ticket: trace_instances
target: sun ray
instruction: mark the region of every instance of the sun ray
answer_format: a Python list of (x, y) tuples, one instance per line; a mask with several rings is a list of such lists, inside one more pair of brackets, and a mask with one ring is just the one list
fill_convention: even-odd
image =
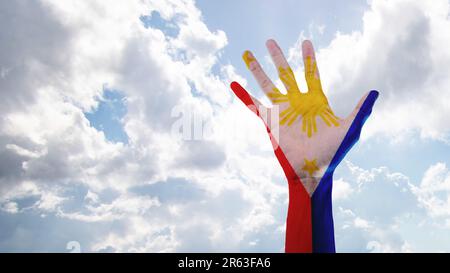
[(283, 116), (279, 116), (282, 118), (280, 122), (281, 125), (284, 125), (286, 123), (290, 116), (291, 116), (295, 113), (295, 109), (288, 108), (289, 112), (285, 115), (284, 114), (284, 118)]
[(332, 124), (333, 122), (333, 125), (337, 127), (338, 125), (339, 127), (339, 124), (337, 120), (337, 118), (333, 113), (332, 115), (329, 111), (325, 111), (324, 114), (328, 116), (331, 122)]
[(278, 103), (287, 102), (290, 100), (287, 98), (275, 98), (277, 99), (272, 99), (273, 104), (274, 103)]
[(302, 131), (306, 133), (306, 119), (303, 119), (302, 122)]
[(314, 88), (318, 88), (321, 90), (310, 90), (306, 93), (301, 93), (298, 89), (293, 72), (286, 68), (279, 67), (278, 70), (280, 78), (287, 88), (287, 94), (277, 93), (269, 93), (269, 98), (271, 98), (274, 103), (283, 103), (288, 102), (289, 106), (280, 113), (280, 124), (282, 125), (291, 126), (296, 121), (300, 119), (302, 123), (302, 127), (301, 131), (305, 133), (309, 139), (310, 138), (319, 131), (316, 118), (318, 115), (328, 127), (335, 126), (339, 126), (339, 120), (330, 109), (328, 102), (321, 88), (320, 84), (314, 84), (316, 79), (315, 75), (317, 67), (313, 60), (309, 60), (309, 72), (310, 74), (308, 80), (313, 81), (309, 86)]
[(307, 121), (308, 123), (307, 122), (308, 130), (308, 137), (311, 137), (312, 133), (312, 130), (311, 117), (308, 117)]
[(314, 116), (313, 118), (312, 116), (312, 121), (314, 133), (318, 132), (317, 131), (316, 118), (316, 116)]
[(326, 125), (330, 127), (332, 125), (331, 122), (329, 122), (327, 117), (322, 113), (319, 113), (319, 115), (326, 124)]
[(267, 94), (269, 97), (270, 98), (281, 98), (285, 97), (285, 95), (281, 93), (279, 93), (271, 92)]
[(295, 111), (295, 115), (291, 117), (290, 121), (288, 122), (288, 126), (292, 125), (300, 114), (296, 109)]
[(280, 117), (284, 116), (290, 112), (294, 110), (295, 109), (289, 108), (287, 108), (280, 113)]

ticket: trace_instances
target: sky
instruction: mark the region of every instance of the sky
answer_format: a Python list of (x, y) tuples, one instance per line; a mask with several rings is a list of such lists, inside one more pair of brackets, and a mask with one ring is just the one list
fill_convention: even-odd
[(446, 0), (425, 1), (404, 0), (340, 1), (249, 0), (245, 1), (169, 0), (92, 1), (20, 0), (0, 2), (0, 199), (0, 252), (283, 252), (288, 196), (286, 181), (263, 126), (230, 91), (229, 83), (239, 80), (254, 96), (269, 104), (240, 57), (245, 49), (252, 50), (274, 82), (281, 86), (264, 44), (267, 39), (275, 38), (285, 53), (300, 83), (300, 88), (305, 90), (300, 44), (305, 39), (311, 39), (315, 47), (323, 88), (337, 116), (347, 116), (365, 92), (376, 88), (381, 94), (358, 142), (334, 173), (333, 206), (337, 252), (450, 252), (450, 106), (450, 2)]

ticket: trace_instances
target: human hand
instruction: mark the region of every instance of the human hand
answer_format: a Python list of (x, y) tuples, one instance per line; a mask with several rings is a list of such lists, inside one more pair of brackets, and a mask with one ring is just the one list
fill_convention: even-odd
[[(283, 94), (268, 77), (254, 56), (250, 51), (245, 51), (243, 55), (244, 61), (263, 91), (272, 102), (273, 106), (268, 108), (261, 104), (257, 99), (253, 97), (237, 82), (232, 82), (231, 87), (235, 94), (254, 112), (263, 119), (271, 136), (275, 152), (290, 182), (299, 178), (309, 196), (313, 194), (321, 179), (327, 171), (334, 171), (334, 168), (330, 169), (330, 163), (337, 153), (338, 149), (348, 133), (352, 134), (347, 152), (358, 139), (365, 119), (370, 113), (372, 107), (378, 95), (378, 91), (371, 91), (363, 96), (352, 113), (348, 117), (341, 119), (334, 114), (322, 89), (318, 68), (312, 43), (307, 40), (303, 42), (302, 48), (305, 76), (308, 88), (306, 94), (300, 91), (293, 72), (286, 60), (280, 48), (274, 40), (268, 40), (266, 45), (278, 72), (279, 77), (286, 89)], [(349, 130), (355, 119), (363, 108), (364, 119), (357, 123), (353, 130)]]

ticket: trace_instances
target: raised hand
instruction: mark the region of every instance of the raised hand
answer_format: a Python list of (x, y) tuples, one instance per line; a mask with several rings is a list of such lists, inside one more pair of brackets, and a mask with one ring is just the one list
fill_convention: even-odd
[(305, 252), (311, 251), (334, 252), (333, 224), (331, 210), (331, 199), (332, 175), (335, 168), (359, 137), (363, 123), (370, 114), (373, 105), (378, 95), (378, 91), (372, 91), (364, 95), (352, 113), (346, 119), (341, 119), (334, 114), (322, 89), (318, 68), (313, 47), (310, 41), (303, 41), (302, 48), (305, 75), (308, 91), (304, 93), (300, 92), (293, 72), (286, 60), (280, 48), (274, 40), (268, 40), (266, 44), (286, 91), (282, 93), (268, 77), (254, 56), (250, 51), (244, 51), (243, 59), (263, 91), (274, 105), (268, 109), (236, 82), (231, 83), (231, 87), (235, 94), (254, 112), (262, 118), (267, 128), (273, 144), (275, 153), (285, 173), (289, 183), (290, 199), (286, 237), (286, 251)]

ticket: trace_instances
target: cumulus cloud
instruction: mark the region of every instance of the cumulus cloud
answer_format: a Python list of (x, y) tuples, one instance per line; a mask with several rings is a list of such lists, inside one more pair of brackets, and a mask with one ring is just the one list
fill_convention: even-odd
[[(450, 71), (450, 55), (447, 49), (450, 39), (449, 2), (444, 0), (430, 2), (410, 0), (393, 1), (378, 0), (370, 2), (370, 8), (364, 13), (362, 30), (356, 30), (351, 33), (337, 33), (328, 46), (320, 49), (317, 55), (323, 85), (332, 106), (340, 116), (347, 116), (353, 108), (352, 104), (336, 102), (343, 101), (356, 103), (361, 96), (370, 90), (377, 89), (381, 94), (374, 110), (377, 113), (370, 118), (361, 136), (365, 139), (378, 133), (396, 141), (407, 139), (414, 133), (418, 133), (422, 138), (434, 139), (449, 143), (450, 123), (449, 117), (450, 81), (448, 75)], [(295, 47), (290, 50), (291, 60), (300, 68), (299, 48), (298, 42)], [(302, 76), (301, 69), (296, 72)]]
[(439, 162), (429, 167), (425, 173), (421, 182), (418, 186), (413, 189), (418, 198), (421, 205), (426, 208), (427, 212), (433, 217), (443, 217), (444, 219), (450, 216), (450, 172), (445, 163)]
[[(337, 186), (333, 185), (333, 191), (337, 190), (338, 194), (334, 195), (334, 205), (336, 240), (339, 251), (348, 252), (398, 252), (405, 251), (404, 246), (409, 245), (408, 238), (404, 238), (398, 230), (398, 226), (404, 225), (403, 218), (412, 213), (417, 213), (417, 200), (412, 190), (413, 186), (409, 177), (397, 172), (393, 172), (384, 166), (366, 170), (346, 160), (341, 173), (346, 176), (345, 183), (342, 178), (336, 178)], [(344, 197), (336, 198), (341, 196), (344, 191)], [(340, 185), (344, 182), (345, 186)]]
[[(247, 83), (231, 65), (219, 62), (228, 41), (225, 31), (209, 29), (194, 1), (129, 1), (126, 6), (120, 1), (39, 1), (0, 2), (0, 9), (7, 11), (0, 19), (0, 90), (3, 100), (0, 110), (0, 216), (4, 219), (26, 219), (21, 226), (15, 226), (0, 236), (0, 249), (6, 251), (63, 251), (67, 241), (79, 240), (84, 251), (139, 251), (158, 252), (181, 251), (283, 251), (284, 229), (288, 196), (283, 173), (274, 155), (263, 125), (227, 89), (231, 80)], [(435, 29), (447, 27), (447, 6), (416, 3), (403, 6), (407, 1), (391, 2), (373, 0), (372, 9), (365, 14), (363, 32), (338, 35), (328, 47), (319, 51), (318, 56), (325, 85), (337, 95), (347, 98), (370, 88), (379, 88), (385, 98), (376, 110), (383, 119), (393, 111), (392, 124), (375, 118), (367, 135), (416, 129), (424, 136), (446, 140), (445, 102), (434, 90), (439, 87), (445, 93), (448, 54), (442, 51), (448, 36), (436, 34)], [(448, 182), (448, 171), (445, 165), (431, 166), (420, 185), (413, 185), (408, 177), (384, 167), (365, 170), (348, 161), (346, 168), (348, 176), (336, 178), (334, 194), (338, 244), (344, 251), (398, 251), (410, 248), (409, 239), (403, 238), (398, 230), (412, 208), (419, 204), (439, 221), (445, 221), (445, 200), (437, 201), (435, 196)], [(126, 111), (120, 122), (128, 138), (127, 143), (109, 141), (103, 132), (91, 126), (85, 116), (85, 112), (95, 112), (106, 90), (115, 90), (123, 95)], [(410, 109), (424, 109), (432, 103), (436, 112), (421, 111), (424, 117)], [(175, 129), (188, 130), (187, 139), (173, 128), (177, 124), (182, 125)], [(384, 47), (383, 59), (371, 52)], [(414, 93), (418, 100), (402, 99)], [(415, 59), (426, 59), (417, 67)], [(396, 44), (398, 33), (405, 33)], [(404, 81), (409, 74), (414, 82)], [(388, 27), (393, 29), (389, 34), (383, 30)], [(427, 39), (418, 41), (423, 32)], [(398, 9), (406, 11), (399, 16)]]
[(346, 198), (350, 196), (354, 190), (353, 189), (350, 184), (341, 178), (334, 181), (333, 182), (333, 190), (332, 195), (333, 200), (345, 199)]
[[(239, 77), (231, 65), (223, 65), (216, 74), (212, 72), (227, 41), (225, 33), (208, 29), (193, 1), (132, 1), (124, 7), (120, 1), (105, 3), (98, 1), (87, 2), (42, 0), (37, 2), (2, 3), (2, 10), (8, 11), (2, 19), (2, 43), (0, 53), (2, 57), (0, 89), (7, 101), (0, 108), (3, 118), (0, 122), (0, 174), (1, 210), (9, 214), (55, 216), (67, 223), (77, 223), (96, 226), (100, 237), (84, 243), (83, 248), (88, 251), (147, 251), (259, 249), (270, 249), (273, 242), (282, 242), (283, 233), (270, 234), (270, 229), (285, 217), (282, 209), (287, 199), (285, 187), (272, 178), (282, 179), (279, 165), (264, 159), (270, 149), (270, 142), (261, 134), (253, 116), (236, 100), (232, 100), (228, 87), (229, 79)], [(92, 127), (83, 113), (95, 110), (105, 91), (113, 89), (123, 94), (127, 111), (121, 122), (128, 137), (128, 144), (108, 141), (103, 132)], [(172, 127), (177, 118), (171, 110), (177, 107), (190, 110), (198, 120), (214, 129), (210, 139), (186, 141), (173, 134)], [(221, 135), (221, 128), (233, 128), (238, 124), (236, 116), (256, 128), (253, 133), (235, 142)], [(173, 35), (165, 35), (164, 30), (141, 20), (153, 20), (157, 15), (177, 32)], [(145, 186), (150, 184), (179, 185), (183, 186), (164, 193), (164, 187), (157, 187), (145, 194)], [(201, 192), (194, 200), (177, 200), (180, 191)], [(203, 243), (198, 244), (196, 237), (199, 229), (204, 230)], [(258, 242), (258, 234), (269, 233), (267, 242)], [(264, 148), (262, 154), (255, 155), (247, 150), (260, 151), (260, 142)], [(4, 245), (19, 237), (12, 236)], [(194, 121), (188, 120), (188, 130)], [(114, 227), (105, 231), (106, 224)], [(242, 182), (242, 177), (252, 178)]]
[[(389, 168), (384, 166), (368, 169), (364, 169), (347, 160), (338, 173), (345, 176), (346, 192), (345, 198), (337, 198), (340, 194), (334, 195), (334, 215), (337, 247), (339, 251), (348, 252), (402, 252), (425, 251), (448, 251), (448, 248), (432, 248), (416, 238), (419, 236), (424, 240), (440, 245), (439, 239), (445, 243), (448, 239), (448, 206), (447, 202), (448, 196), (448, 170), (444, 163), (437, 163), (429, 167), (425, 172), (421, 181), (417, 181), (401, 173), (393, 171)], [(341, 191), (343, 178), (337, 177), (338, 184), (333, 186), (333, 190)]]
[[(226, 43), (226, 37), (223, 32), (211, 33), (200, 19), (200, 13), (191, 1), (169, 3), (165, 1), (136, 1), (122, 8), (118, 2), (109, 4), (47, 1), (28, 4), (22, 3), (1, 4), (10, 16), (2, 17), (4, 27), (14, 25), (14, 32), (7, 29), (1, 30), (2, 39), (9, 43), (2, 43), (2, 75), (1, 88), (8, 100), (25, 101), (14, 96), (23, 96), (29, 99), (26, 104), (15, 104), (14, 107), (2, 109), (1, 138), (2, 154), (9, 165), (3, 164), (1, 188), (7, 190), (7, 185), (26, 180), (41, 181), (86, 183), (97, 189), (111, 187), (124, 190), (129, 184), (150, 182), (157, 173), (158, 163), (164, 166), (164, 154), (173, 155), (168, 146), (177, 146), (166, 132), (173, 120), (170, 115), (170, 109), (180, 102), (198, 106), (202, 100), (195, 100), (191, 93), (191, 85), (201, 81), (212, 83), (219, 94), (226, 94), (225, 85), (209, 72), (216, 59), (215, 55)], [(130, 146), (108, 142), (103, 134), (90, 126), (83, 113), (97, 106), (105, 86), (113, 87), (125, 93), (128, 111), (123, 125), (130, 139)], [(144, 26), (140, 20), (141, 16), (161, 12), (167, 20), (175, 20), (180, 32), (174, 40), (167, 37), (158, 29)], [(176, 59), (187, 50), (192, 50), (184, 59)], [(26, 88), (13, 83), (29, 84)], [(30, 22), (34, 18), (46, 19)], [(197, 73), (195, 77), (186, 72)], [(171, 15), (166, 10), (174, 11)], [(14, 47), (15, 43), (22, 47)], [(31, 12), (37, 13), (30, 17)]]
[(11, 202), (11, 201), (3, 204), (1, 209), (6, 212), (9, 213), (14, 214), (18, 212), (18, 204), (15, 202)]

